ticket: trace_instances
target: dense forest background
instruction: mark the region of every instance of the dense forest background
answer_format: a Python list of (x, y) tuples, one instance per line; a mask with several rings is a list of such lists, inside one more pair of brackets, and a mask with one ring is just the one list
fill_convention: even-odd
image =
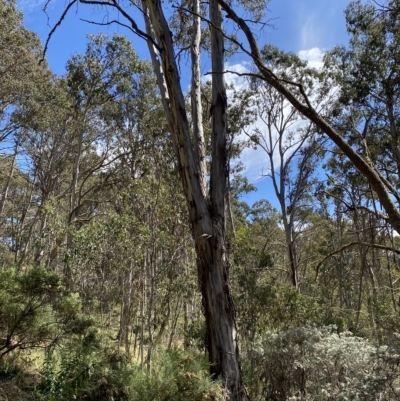
[[(55, 76), (47, 66), (38, 36), (23, 27), (23, 16), (14, 1), (0, 0), (0, 329), (0, 400), (187, 400), (191, 401), (232, 399), (223, 377), (210, 376), (207, 331), (199, 286), (197, 258), (187, 206), (160, 90), (150, 62), (139, 59), (131, 43), (123, 36), (88, 35), (86, 53), (71, 56), (63, 76)], [(319, 127), (308, 120), (277, 90), (255, 73), (249, 75), (246, 91), (228, 87), (227, 154), (229, 177), (226, 206), (230, 285), (235, 308), (239, 358), (248, 395), (251, 400), (400, 400), (400, 260), (400, 241), (394, 220), (381, 195), (366, 174)], [(315, 109), (383, 181), (394, 207), (400, 209), (400, 4), (394, 0), (381, 5), (351, 2), (345, 12), (350, 41), (348, 47), (338, 47), (326, 53), (322, 70), (312, 69), (295, 55), (267, 45), (260, 50), (264, 64), (285, 82), (300, 82), (296, 94), (312, 100)], [(264, 150), (266, 171), (274, 187), (271, 197), (248, 206), (243, 196), (256, 189), (242, 174), (241, 153), (247, 146)], [(204, 132), (205, 164), (210, 174), (212, 83), (201, 81), (202, 128)], [(178, 8), (170, 23), (178, 33), (190, 25), (190, 11)], [(184, 35), (177, 40), (187, 52)], [(190, 117), (190, 94), (185, 99)], [(191, 117), (190, 127), (198, 123)]]

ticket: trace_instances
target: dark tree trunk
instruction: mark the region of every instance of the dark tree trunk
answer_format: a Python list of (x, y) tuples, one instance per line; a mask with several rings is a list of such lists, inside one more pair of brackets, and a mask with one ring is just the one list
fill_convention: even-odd
[(159, 0), (149, 0), (145, 2), (145, 14), (151, 24), (147, 23), (147, 34), (154, 38), (159, 48), (164, 50), (159, 52), (160, 64), (155, 57), (154, 42), (149, 45), (160, 88), (166, 87), (165, 97), (163, 102), (177, 156), (179, 170), (188, 207), (197, 256), (197, 265), (207, 329), (207, 347), (211, 364), (211, 372), (214, 378), (222, 378), (224, 387), (232, 401), (247, 401), (248, 397), (242, 381), (241, 369), (239, 364), (235, 315), (229, 283), (229, 263), (227, 253), (227, 244), (225, 228), (225, 201), (227, 185), (226, 112), (226, 98), (223, 77), (223, 37), (219, 28), (222, 22), (220, 9), (216, 1), (212, 0), (210, 6), (210, 18), (213, 25), (212, 34), (213, 96), (211, 111), (213, 121), (212, 140), (212, 163), (210, 177), (210, 195), (209, 200), (205, 197), (203, 179), (206, 175), (200, 155), (202, 151), (194, 147), (199, 143), (192, 143), (188, 120), (185, 108), (185, 103), (175, 58), (171, 34)]

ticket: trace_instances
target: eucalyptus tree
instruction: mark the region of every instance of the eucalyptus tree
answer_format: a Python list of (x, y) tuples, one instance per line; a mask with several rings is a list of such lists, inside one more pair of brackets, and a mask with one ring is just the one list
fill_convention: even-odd
[[(176, 55), (175, 40), (166, 17), (166, 9), (160, 1), (144, 1), (134, 6), (140, 8), (145, 21), (146, 32), (140, 29), (132, 14), (133, 6), (123, 5), (117, 1), (97, 1), (79, 0), (80, 4), (96, 5), (114, 9), (126, 18), (132, 30), (147, 41), (163, 104), (178, 163), (178, 168), (181, 178), (189, 212), (189, 218), (196, 249), (199, 280), (203, 298), (203, 306), (206, 319), (208, 350), (211, 366), (211, 373), (216, 377), (221, 376), (232, 400), (244, 400), (248, 398), (242, 380), (238, 357), (237, 338), (234, 307), (229, 285), (229, 264), (225, 223), (225, 216), (228, 172), (226, 135), (228, 123), (227, 100), (223, 74), (224, 70), (224, 35), (220, 5), (215, 1), (210, 1), (208, 13), (211, 43), (210, 49), (212, 76), (212, 101), (209, 112), (212, 120), (211, 141), (212, 145), (209, 190), (205, 190), (207, 173), (203, 157), (200, 124), (195, 124), (194, 131), (190, 128)], [(194, 28), (189, 33), (193, 38), (193, 59), (194, 81), (198, 80), (198, 69), (200, 54), (198, 44), (198, 19), (194, 18)], [(200, 96), (193, 96), (193, 113), (201, 114), (198, 102)], [(193, 4), (183, 3), (176, 6), (197, 16), (190, 8)], [(61, 19), (78, 1), (74, 0), (69, 2)]]
[[(250, 74), (263, 80), (274, 88), (280, 93), (301, 113), (317, 126), (345, 155), (360, 173), (365, 176), (379, 200), (386, 213), (384, 217), (396, 230), (400, 230), (400, 219), (399, 200), (397, 190), (387, 178), (385, 173), (378, 171), (367, 154), (360, 154), (352, 147), (351, 142), (346, 140), (341, 134), (340, 128), (315, 109), (312, 105), (313, 101), (305, 92), (302, 83), (298, 81), (291, 81), (275, 73), (265, 64), (254, 34), (250, 27), (249, 22), (239, 16), (239, 13), (224, 0), (217, 0), (229, 19), (233, 21), (246, 37), (248, 48), (241, 42), (235, 41), (239, 48), (251, 57), (257, 72)], [(350, 4), (358, 4), (359, 16), (366, 15), (366, 23), (376, 27), (376, 32), (380, 35), (386, 36), (387, 29), (378, 23), (388, 17), (395, 24), (399, 22), (397, 2), (393, 0), (386, 3), (386, 12), (377, 11), (372, 5), (363, 5), (359, 2), (354, 2)], [(379, 63), (375, 63), (368, 68), (375, 68)]]
[[(129, 43), (124, 37), (116, 35), (112, 38), (102, 35), (89, 36), (86, 52), (81, 55), (74, 55), (67, 65), (67, 74), (66, 79), (71, 100), (71, 115), (73, 122), (71, 137), (74, 148), (74, 164), (72, 172), (70, 207), (70, 221), (72, 222), (78, 218), (85, 206), (85, 199), (98, 187), (88, 182), (88, 178), (94, 175), (103, 167), (111, 162), (109, 158), (112, 157), (112, 145), (116, 132), (113, 125), (106, 124), (110, 118), (106, 115), (114, 110), (112, 104), (124, 100), (128, 91), (134, 92), (141, 73), (145, 73), (146, 64), (139, 61), (138, 56)], [(82, 172), (83, 156), (87, 157), (90, 153), (92, 161), (86, 164)]]
[[(264, 151), (267, 157), (267, 171), (265, 175), (271, 178), (276, 197), (279, 203), (286, 239), (289, 269), (291, 282), (295, 288), (299, 290), (299, 255), (297, 249), (297, 239), (300, 234), (301, 228), (306, 221), (307, 213), (313, 206), (309, 201), (312, 195), (311, 191), (315, 180), (313, 176), (319, 161), (323, 155), (323, 139), (315, 130), (314, 126), (297, 111), (281, 94), (261, 80), (254, 79), (252, 83), (254, 104), (257, 110), (258, 122), (257, 127), (247, 134), (252, 142)], [(312, 93), (319, 84), (320, 78), (317, 71), (307, 68), (307, 63), (300, 60), (296, 55), (279, 51), (275, 46), (265, 46), (262, 53), (266, 65), (272, 70), (288, 80), (297, 80), (301, 82), (307, 95)]]
[[(97, 202), (95, 207), (97, 218), (71, 235), (68, 267), (75, 270), (74, 285), (82, 295), (87, 311), (93, 311), (93, 299), (99, 299), (102, 317), (106, 318), (117, 302), (121, 304), (120, 329), (117, 338), (130, 354), (132, 337), (134, 340), (134, 353), (138, 347), (143, 366), (151, 367), (153, 348), (170, 333), (169, 343), (173, 341), (179, 315), (182, 311), (183, 291), (172, 291), (172, 283), (167, 283), (178, 276), (174, 269), (185, 268), (182, 261), (187, 253), (181, 250), (192, 246), (187, 234), (187, 226), (181, 223), (174, 224), (170, 217), (171, 213), (179, 219), (182, 205), (181, 192), (176, 190), (176, 163), (172, 155), (173, 149), (167, 137), (167, 127), (154, 77), (150, 72), (148, 63), (140, 62), (141, 70), (136, 72), (131, 68), (126, 80), (110, 88), (117, 91), (90, 114), (103, 129), (99, 132), (102, 136), (98, 144), (100, 148), (109, 148), (106, 160), (87, 182), (98, 185), (90, 199)], [(107, 39), (107, 46), (95, 46), (89, 53), (95, 53), (94, 61), (89, 59), (82, 67), (94, 75), (90, 63), (101, 69), (102, 61), (98, 61), (97, 54), (106, 51), (107, 57), (100, 56), (106, 63), (109, 58), (115, 64), (121, 59), (127, 49), (115, 42), (124, 38)], [(92, 158), (88, 158), (88, 151), (83, 151), (81, 163), (93, 168)], [(104, 84), (102, 78), (93, 81), (89, 76), (85, 84), (89, 87)], [(83, 74), (78, 67), (72, 76), (78, 75), (77, 88), (85, 88), (80, 79)], [(104, 73), (107, 85), (113, 70), (109, 67)], [(90, 144), (90, 124), (84, 142)], [(120, 55), (109, 54), (112, 49), (120, 51)], [(127, 71), (130, 66), (122, 65)], [(100, 36), (99, 42), (106, 39)], [(117, 71), (122, 74), (123, 68)]]
[[(318, 264), (317, 271), (320, 280), (326, 281), (332, 292), (339, 303), (339, 313), (349, 326), (355, 329), (369, 334), (382, 343), (384, 335), (389, 335), (393, 328), (389, 328), (391, 317), (398, 307), (393, 300), (393, 294), (397, 291), (393, 277), (397, 259), (392, 230), (385, 220), (380, 218), (379, 205), (373, 194), (366, 179), (341, 154), (330, 158), (325, 167), (328, 174), (327, 185), (325, 193), (332, 201), (331, 232), (330, 249)], [(380, 305), (387, 304), (384, 314)]]
[(15, 109), (30, 100), (38, 91), (38, 87), (48, 82), (50, 78), (50, 73), (45, 63), (38, 65), (42, 48), (39, 39), (35, 33), (25, 28), (22, 23), (23, 15), (17, 8), (16, 1), (1, 0), (0, 5), (0, 14), (2, 22), (0, 29), (0, 121), (0, 153), (10, 160), (1, 170), (0, 175), (2, 180), (0, 206), (0, 216), (4, 218), (5, 208), (16, 173), (18, 175), (17, 162), (21, 149), (22, 122), (15, 116)]
[[(295, 108), (312, 122), (333, 141), (352, 163), (367, 179), (386, 213), (384, 217), (396, 230), (400, 232), (400, 215), (397, 190), (389, 181), (384, 174), (376, 169), (367, 154), (359, 154), (352, 146), (326, 118), (313, 107), (311, 97), (307, 95), (301, 82), (288, 80), (273, 71), (266, 65), (248, 21), (239, 15), (241, 9), (222, 0), (211, 2), (207, 21), (210, 25), (213, 84), (213, 98), (210, 110), (213, 122), (212, 137), (213, 146), (209, 204), (201, 185), (203, 174), (196, 161), (196, 150), (192, 147), (191, 133), (184, 105), (184, 99), (179, 79), (179, 71), (175, 57), (174, 38), (170, 31), (162, 3), (154, 1), (144, 1), (141, 6), (145, 18), (146, 32), (139, 29), (128, 5), (123, 6), (117, 1), (108, 1), (80, 0), (79, 3), (97, 5), (114, 8), (127, 18), (133, 30), (148, 41), (153, 64), (157, 77), (168, 122), (178, 159), (199, 259), (199, 273), (201, 280), (210, 342), (209, 346), (210, 360), (216, 363), (213, 370), (217, 375), (222, 372), (228, 383), (227, 387), (234, 394), (242, 391), (239, 367), (236, 358), (230, 355), (236, 355), (234, 314), (230, 307), (231, 301), (225, 278), (227, 265), (224, 238), (224, 199), (226, 175), (226, 148), (224, 141), (226, 97), (223, 85), (223, 41), (228, 37), (222, 29), (221, 18), (221, 8), (226, 13), (226, 17), (244, 33), (248, 46), (231, 37), (228, 38), (253, 60), (256, 72), (251, 74), (261, 79), (281, 93)], [(223, 294), (222, 299), (226, 301), (225, 307), (221, 301), (211, 302), (219, 294)], [(79, 0), (75, 0), (68, 3), (65, 14)], [(219, 319), (216, 319), (216, 312), (214, 304), (223, 306), (218, 310)], [(376, 18), (382, 18), (381, 13), (372, 12)], [(390, 7), (392, 12), (396, 14), (397, 7)], [(220, 335), (224, 330), (221, 325), (226, 327), (225, 335)], [(219, 345), (223, 352), (216, 352)], [(389, 6), (395, 3), (388, 1)]]
[[(364, 5), (358, 1), (353, 1), (346, 10), (347, 29), (350, 35), (350, 44), (348, 50), (344, 47), (337, 47), (328, 53), (325, 58), (326, 67), (334, 80), (339, 87), (338, 112), (335, 123), (352, 144), (356, 151), (369, 160), (386, 180), (392, 184), (395, 189), (399, 190), (400, 164), (400, 135), (398, 127), (398, 121), (400, 117), (399, 105), (400, 83), (398, 78), (399, 70), (399, 51), (400, 41), (398, 11), (394, 10), (386, 13), (380, 12), (371, 5)], [(397, 2), (388, 2), (389, 7)]]
[[(331, 117), (331, 121), (356, 152), (363, 157), (385, 185), (393, 203), (398, 211), (400, 201), (398, 194), (400, 174), (400, 139), (398, 125), (400, 115), (399, 88), (399, 48), (400, 44), (399, 25), (399, 10), (397, 1), (386, 1), (381, 8), (373, 4), (364, 4), (359, 1), (352, 1), (346, 10), (346, 21), (350, 39), (348, 48), (343, 46), (335, 48), (325, 56), (325, 66), (338, 90), (335, 114)], [(385, 205), (368, 176), (360, 176), (353, 166), (340, 155), (334, 155), (329, 164), (332, 173), (331, 186), (342, 194), (341, 199), (347, 217), (354, 224), (357, 235), (352, 242), (359, 251), (362, 263), (360, 270), (357, 322), (359, 318), (361, 305), (361, 286), (370, 287), (371, 296), (367, 297), (373, 300), (368, 309), (371, 326), (375, 326), (373, 314), (377, 314), (378, 300), (385, 296), (383, 288), (389, 288), (391, 293), (394, 292), (391, 268), (380, 271), (382, 252), (379, 247), (390, 246), (392, 230), (390, 226), (396, 229), (396, 224), (390, 217), (381, 212), (382, 208), (389, 214)]]
[[(34, 261), (37, 265), (44, 259), (48, 266), (56, 262), (59, 251), (63, 246), (71, 247), (71, 233), (92, 219), (99, 209), (100, 203), (109, 201), (103, 189), (114, 184), (111, 166), (125, 154), (117, 145), (120, 126), (115, 123), (115, 119), (126, 100), (128, 93), (131, 98), (138, 97), (143, 85), (138, 83), (143, 75), (150, 74), (149, 65), (139, 61), (136, 54), (126, 39), (117, 35), (112, 38), (101, 36), (90, 36), (85, 54), (75, 54), (67, 65), (66, 77), (54, 78), (46, 85), (38, 85), (42, 90), (15, 111), (23, 126), (24, 134), (21, 140), (21, 147), (26, 157), (26, 164), (30, 169), (31, 178), (39, 192), (33, 206), (36, 210), (19, 264), (23, 262), (28, 252), (29, 245), (36, 234), (35, 244), (36, 250)], [(49, 213), (60, 218), (55, 227), (46, 223)], [(55, 205), (60, 209), (57, 213), (53, 214)]]
[(49, 74), (45, 64), (39, 65), (40, 56), (42, 51), (40, 40), (34, 32), (30, 31), (23, 26), (23, 13), (17, 10), (16, 1), (1, 0), (0, 5), (0, 12), (2, 23), (0, 29), (0, 52), (2, 56), (0, 62), (0, 121), (2, 124), (0, 132), (0, 141), (4, 140), (4, 138), (10, 131), (5, 123), (9, 118), (12, 111), (9, 106), (14, 106), (30, 96), (31, 93), (35, 91), (35, 85), (42, 80), (47, 81)]

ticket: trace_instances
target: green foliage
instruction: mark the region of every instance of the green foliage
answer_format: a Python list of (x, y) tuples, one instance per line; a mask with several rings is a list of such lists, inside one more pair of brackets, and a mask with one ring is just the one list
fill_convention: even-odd
[(269, 332), (266, 336), (256, 341), (253, 353), (257, 368), (251, 372), (260, 378), (254, 399), (283, 400), (357, 400), (384, 400), (398, 399), (393, 397), (400, 396), (398, 377), (399, 372), (398, 361), (398, 349), (385, 347), (381, 348), (376, 348), (365, 339), (357, 337), (348, 332), (338, 334), (335, 326), (318, 328), (312, 327), (301, 327), (278, 333)]
[(120, 353), (100, 347), (95, 334), (90, 329), (81, 340), (71, 342), (63, 347), (58, 354), (48, 355), (43, 372), (44, 380), (37, 390), (37, 396), (44, 401), (95, 400), (114, 401), (118, 400), (143, 401), (224, 401), (220, 381), (212, 382), (207, 371), (209, 366), (204, 357), (194, 353), (186, 352), (178, 349), (160, 350), (155, 357), (151, 374), (129, 364), (125, 357)]
[[(0, 239), (0, 382), (14, 385), (17, 376), (37, 363), (44, 378), (36, 393), (44, 401), (90, 400), (175, 401), (223, 400), (222, 383), (210, 381), (208, 363), (195, 352), (206, 350), (206, 330), (199, 300), (193, 243), (178, 177), (178, 170), (160, 97), (149, 63), (140, 61), (129, 40), (121, 36), (90, 35), (85, 54), (72, 56), (65, 77), (50, 77), (44, 63), (37, 65), (41, 50), (38, 37), (24, 28), (14, 0), (0, 0), (0, 71), (0, 141), (12, 138), (15, 152), (0, 157), (1, 216)], [(253, 400), (399, 400), (398, 287), (400, 276), (396, 254), (387, 249), (400, 244), (376, 213), (379, 208), (365, 179), (339, 151), (325, 161), (329, 180), (314, 187), (314, 172), (324, 155), (325, 146), (306, 138), (308, 134), (296, 110), (280, 109), (287, 101), (262, 82), (252, 80), (251, 91), (229, 89), (227, 130), (230, 165), (246, 145), (239, 135), (255, 121), (257, 113), (277, 128), (286, 117), (291, 130), (280, 144), (263, 141), (261, 129), (252, 136), (253, 144), (287, 153), (275, 169), (292, 160), (276, 177), (285, 181), (280, 214), (264, 199), (250, 207), (242, 198), (256, 188), (240, 175), (243, 165), (232, 166), (229, 186), (232, 224), (228, 224), (232, 290), (235, 300), (242, 364)], [(350, 38), (349, 48), (337, 48), (326, 56), (327, 78), (294, 55), (267, 44), (260, 53), (266, 66), (283, 78), (301, 83), (303, 88), (286, 83), (304, 103), (303, 89), (319, 105), (353, 148), (367, 157), (395, 188), (392, 199), (397, 199), (400, 166), (399, 103), (399, 0), (387, 0), (387, 9), (378, 12), (374, 5), (352, 1), (346, 12)], [(288, 283), (290, 274), (284, 223), (290, 216), (294, 224), (289, 231), (295, 240), (300, 276), (300, 292)], [(174, 40), (189, 46), (193, 14), (178, 7), (176, 14)], [(211, 85), (201, 87), (208, 163), (211, 149), (210, 121)], [(265, 2), (238, 1), (256, 19), (264, 9)], [(296, 155), (289, 150), (298, 137), (305, 141)], [(143, 354), (143, 366), (138, 367), (135, 358)], [(208, 49), (209, 30), (202, 45)], [(355, 332), (369, 338), (371, 342), (354, 336)], [(330, 96), (339, 96), (331, 109)], [(172, 348), (183, 344), (190, 352)], [(314, 328), (333, 323), (337, 328)], [(206, 16), (206, 4), (201, 4), (201, 14)], [(108, 338), (118, 339), (111, 348)], [(387, 345), (376, 348), (372, 341)], [(255, 104), (253, 89), (259, 93)]]
[(27, 269), (23, 272), (18, 272), (12, 268), (0, 270), (0, 316), (0, 359), (16, 349), (45, 348), (57, 343), (64, 333), (72, 327), (78, 321), (86, 320), (80, 316), (80, 303), (67, 294), (61, 284), (60, 277), (54, 272), (39, 267)]
[(19, 370), (17, 366), (14, 364), (8, 361), (0, 361), (0, 382), (7, 381), (11, 379), (17, 374)]
[(324, 316), (322, 308), (315, 298), (305, 295), (299, 294), (293, 286), (288, 283), (278, 283), (270, 277), (265, 272), (249, 271), (244, 271), (237, 279), (238, 290), (246, 300), (246, 302), (239, 301), (237, 305), (239, 325), (251, 333), (251, 337), (259, 334), (262, 335), (269, 329), (284, 330), (290, 327), (297, 327), (306, 324), (319, 324), (323, 322)]
[(188, 330), (185, 334), (185, 344), (189, 346), (194, 346), (200, 351), (206, 350), (206, 328), (204, 319), (198, 319), (200, 320), (195, 320), (191, 322), (188, 326)]
[(128, 383), (131, 373), (123, 356), (117, 352), (107, 349), (101, 348), (98, 337), (93, 330), (87, 328), (83, 336), (76, 337), (64, 344), (59, 351), (47, 355), (43, 371), (44, 382), (37, 388), (36, 393), (41, 400), (52, 401), (62, 401), (77, 400), (94, 401), (98, 400), (111, 401), (121, 401), (129, 399)]
[(132, 377), (131, 385), (132, 391), (131, 401), (223, 401), (224, 399), (221, 387), (221, 383), (217, 381), (213, 382), (210, 378), (208, 372), (209, 365), (205, 358), (193, 353), (185, 352), (179, 349), (171, 349), (159, 353), (155, 361), (155, 367), (151, 375), (140, 371), (136, 370)]
[(35, 33), (26, 29), (22, 24), (23, 18), (23, 14), (16, 9), (16, 0), (0, 0), (0, 15), (2, 22), (0, 29), (0, 53), (2, 56), (0, 60), (0, 68), (1, 72), (0, 79), (0, 121), (7, 117), (6, 111), (9, 106), (19, 104), (27, 98), (34, 91), (35, 87), (44, 77), (48, 72), (45, 66), (46, 63), (39, 65), (38, 61), (41, 54), (41, 48), (40, 41)]
[[(335, 106), (334, 125), (338, 127), (355, 151), (363, 155), (368, 163), (373, 163), (375, 167), (397, 190), (387, 189), (397, 197), (399, 182), (399, 159), (398, 149), (400, 139), (397, 128), (397, 122), (399, 118), (399, 70), (400, 61), (398, 49), (400, 44), (399, 15), (398, 0), (388, 0), (381, 9), (371, 2), (357, 1), (350, 2), (345, 12), (348, 32), (350, 37), (348, 49), (340, 45), (325, 55), (325, 67), (334, 84), (339, 88), (339, 99)], [(346, 158), (341, 174), (346, 173), (346, 180), (353, 179), (359, 187), (365, 179)], [(335, 159), (329, 163), (335, 165)]]
[(99, 104), (109, 101), (113, 105), (119, 97), (123, 96), (127, 93), (136, 89), (137, 85), (136, 79), (139, 74), (149, 71), (149, 66), (147, 63), (140, 61), (136, 53), (128, 39), (124, 36), (115, 34), (112, 39), (102, 34), (96, 35), (89, 35), (85, 54), (75, 54), (67, 64), (68, 77), (67, 75), (67, 83), (70, 94), (75, 98), (76, 106), (81, 107), (88, 103)]

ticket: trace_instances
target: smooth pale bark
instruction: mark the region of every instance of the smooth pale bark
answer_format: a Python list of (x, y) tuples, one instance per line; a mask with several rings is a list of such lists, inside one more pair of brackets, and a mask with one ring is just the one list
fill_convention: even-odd
[(200, 10), (200, 0), (193, 0), (193, 35), (190, 48), (192, 67), (191, 92), (191, 107), (193, 130), (195, 155), (199, 170), (199, 177), (204, 196), (206, 196), (206, 149), (204, 137), (202, 115), (201, 88), (200, 54), (201, 29)]
[[(290, 160), (284, 160), (284, 154), (280, 150), (280, 158), (281, 162), (279, 180), (279, 188), (278, 185), (277, 178), (275, 172), (271, 173), (273, 184), (281, 209), (284, 229), (289, 262), (291, 284), (299, 291), (298, 261), (295, 244), (294, 233), (294, 210), (297, 206), (298, 199), (294, 198), (291, 206), (292, 210), (288, 213), (286, 202), (286, 171), (289, 167)], [(269, 153), (269, 155), (271, 164), (273, 164), (273, 151)], [(279, 149), (282, 150), (282, 134), (279, 140)], [(272, 133), (270, 130), (270, 139), (272, 143)], [(296, 182), (298, 186), (302, 183)], [(295, 154), (296, 150), (295, 151), (292, 156)]]
[[(131, 260), (129, 269), (125, 274), (123, 281), (123, 296), (121, 309), (120, 322), (120, 326), (119, 331), (117, 336), (119, 343), (119, 347), (128, 342), (129, 335), (129, 331), (131, 316), (131, 308), (133, 296), (133, 264)], [(128, 351), (129, 351), (129, 347), (126, 347)]]
[(78, 195), (78, 184), (80, 169), (80, 163), (82, 154), (83, 136), (83, 128), (85, 124), (85, 119), (81, 128), (77, 134), (77, 148), (75, 156), (73, 171), (71, 187), (70, 211), (70, 223), (73, 223), (77, 217), (77, 213)]
[[(241, 372), (238, 360), (238, 351), (236, 339), (236, 324), (232, 298), (230, 293), (228, 263), (225, 230), (225, 203), (227, 170), (226, 143), (226, 96), (222, 75), (214, 81), (212, 113), (213, 117), (213, 147), (212, 156), (210, 201), (206, 200), (201, 175), (201, 168), (198, 163), (199, 159), (193, 147), (187, 114), (173, 47), (172, 37), (162, 9), (161, 2), (157, 0), (149, 0), (145, 2), (155, 40), (162, 50), (159, 55), (161, 63), (155, 63), (154, 68), (164, 73), (163, 78), (168, 91), (168, 99), (163, 102), (170, 125), (172, 137), (177, 155), (178, 166), (188, 207), (197, 256), (197, 264), (207, 328), (207, 345), (212, 372), (215, 378), (222, 377), (223, 382), (230, 395), (231, 400), (247, 400), (248, 397), (242, 382)], [(213, 56), (217, 58), (212, 69), (217, 73), (223, 70), (223, 38), (220, 32), (214, 32)], [(218, 26), (222, 25), (220, 12), (217, 2), (211, 1), (212, 22)]]
[(18, 152), (19, 144), (19, 139), (16, 143), (14, 152), (11, 163), (10, 170), (6, 183), (3, 190), (2, 197), (0, 204), (0, 219), (3, 214), (4, 208), (8, 195), (10, 184), (13, 176), (16, 163), (16, 160)]
[[(268, 176), (271, 178), (275, 194), (279, 203), (284, 228), (290, 278), (292, 284), (299, 292), (299, 260), (296, 248), (295, 220), (299, 219), (297, 211), (309, 184), (313, 169), (312, 167), (314, 151), (310, 144), (316, 143), (311, 128), (311, 123), (307, 127), (297, 128), (297, 135), (293, 138), (297, 122), (304, 120), (282, 95), (268, 85), (263, 85), (258, 88), (257, 97), (257, 105), (259, 117), (266, 129), (259, 130), (256, 135), (248, 135), (250, 139), (267, 154), (269, 165), (269, 171)], [(290, 195), (289, 192), (289, 173), (296, 164), (296, 177), (290, 186)], [(311, 148), (304, 147), (305, 145)]]

